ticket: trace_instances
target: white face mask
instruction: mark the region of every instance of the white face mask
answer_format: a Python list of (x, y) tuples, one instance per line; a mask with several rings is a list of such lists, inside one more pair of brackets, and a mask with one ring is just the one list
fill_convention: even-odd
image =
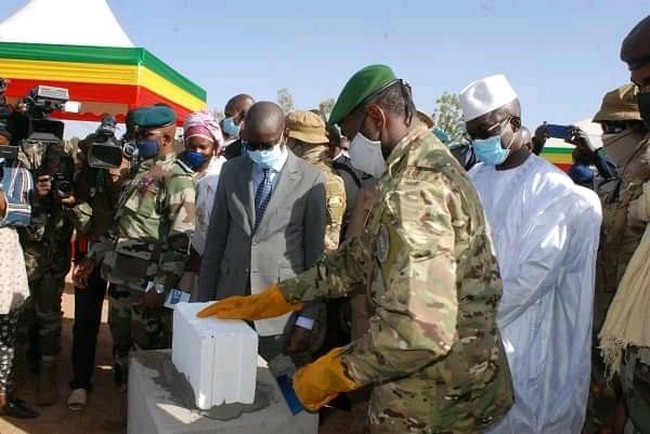
[(350, 156), (352, 164), (355, 168), (364, 172), (378, 179), (386, 172), (387, 166), (382, 153), (380, 141), (374, 141), (369, 139), (359, 131), (354, 137), (350, 145)]

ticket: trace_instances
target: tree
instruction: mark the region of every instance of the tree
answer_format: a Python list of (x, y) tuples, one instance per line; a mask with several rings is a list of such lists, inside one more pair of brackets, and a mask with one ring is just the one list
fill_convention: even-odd
[(336, 102), (334, 98), (328, 98), (320, 102), (318, 107), (320, 112), (324, 114), (328, 118), (333, 109)]
[(219, 122), (225, 118), (225, 113), (224, 115), (223, 111), (217, 109), (213, 109), (212, 112), (213, 117)]
[(286, 114), (292, 111), (294, 107), (293, 104), (293, 98), (291, 94), (287, 88), (283, 88), (277, 91), (277, 101)]
[(436, 101), (436, 108), (433, 115), (436, 123), (436, 127), (442, 130), (449, 138), (447, 145), (452, 146), (463, 144), (467, 144), (465, 125), (459, 100), (457, 95), (452, 93), (444, 92)]

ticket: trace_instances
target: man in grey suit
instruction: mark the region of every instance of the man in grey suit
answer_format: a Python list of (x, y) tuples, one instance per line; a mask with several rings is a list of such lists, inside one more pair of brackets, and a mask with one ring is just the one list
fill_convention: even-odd
[[(321, 172), (294, 155), (286, 147), (285, 115), (277, 104), (270, 102), (258, 102), (251, 107), (245, 119), (243, 135), (247, 150), (245, 155), (231, 159), (223, 166), (209, 225), (205, 250), (202, 261), (196, 300), (201, 301), (217, 300), (236, 295), (246, 295), (259, 293), (270, 285), (291, 278), (309, 267), (323, 254), (326, 219), (325, 179)], [(293, 329), (285, 333), (288, 316), (254, 322), (260, 337), (259, 352), (269, 363), (286, 349), (290, 354), (304, 351), (310, 345), (311, 329), (322, 314), (322, 304), (308, 304), (297, 317)]]

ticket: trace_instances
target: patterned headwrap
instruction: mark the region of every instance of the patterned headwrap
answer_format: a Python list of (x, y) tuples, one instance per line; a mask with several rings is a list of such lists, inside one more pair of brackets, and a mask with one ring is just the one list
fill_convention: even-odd
[(215, 144), (215, 154), (219, 153), (224, 141), (219, 123), (210, 112), (205, 111), (201, 111), (190, 114), (186, 118), (183, 126), (184, 132), (184, 138), (185, 144), (192, 137), (203, 137), (209, 140)]

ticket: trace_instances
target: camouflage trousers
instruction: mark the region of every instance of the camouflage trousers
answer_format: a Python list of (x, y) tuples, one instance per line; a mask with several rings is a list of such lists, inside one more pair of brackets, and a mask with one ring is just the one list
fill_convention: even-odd
[(631, 347), (626, 350), (620, 374), (623, 391), (623, 395), (626, 405), (628, 416), (628, 422), (625, 430), (625, 434), (650, 434), (650, 348), (643, 348)]
[(154, 311), (144, 311), (132, 304), (137, 298), (142, 295), (142, 291), (133, 290), (123, 286), (111, 284), (109, 288), (109, 323), (113, 341), (113, 350), (115, 381), (117, 386), (123, 386), (127, 384), (129, 355), (132, 350), (149, 350), (170, 348), (171, 344), (171, 329), (172, 311), (162, 306)]
[(61, 302), (65, 281), (65, 276), (54, 276), (50, 274), (43, 274), (42, 277), (29, 282), (30, 296), (23, 306), (18, 323), (18, 346), (25, 349), (30, 364), (38, 364), (42, 356), (56, 357), (61, 351), (61, 339), (62, 319)]

